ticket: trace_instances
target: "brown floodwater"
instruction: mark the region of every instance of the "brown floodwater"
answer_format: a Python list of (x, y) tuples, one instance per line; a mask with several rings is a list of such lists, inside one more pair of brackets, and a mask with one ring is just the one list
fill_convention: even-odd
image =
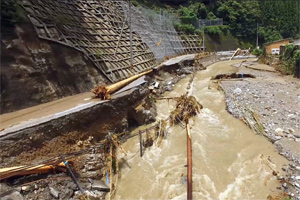
[[(280, 193), (275, 187), (280, 185), (276, 177), (271, 175), (273, 170), (280, 172), (282, 165), (288, 161), (276, 152), (274, 146), (263, 137), (257, 135), (241, 121), (233, 117), (226, 111), (225, 96), (209, 79), (213, 76), (220, 73), (228, 73), (238, 71), (231, 64), (242, 62), (237, 60), (219, 62), (209, 66), (206, 70), (197, 72), (194, 80), (192, 93), (204, 107), (200, 114), (190, 121), (192, 138), (193, 157), (193, 199), (211, 199), (267, 199), (267, 195), (274, 195)], [(139, 154), (139, 138), (135, 137), (130, 139), (123, 145), (129, 155), (119, 153), (120, 169), (115, 199), (186, 199), (187, 193), (186, 174), (186, 130), (177, 125), (167, 129), (167, 138), (158, 146), (155, 141), (153, 146), (146, 149), (142, 158)], [(166, 119), (174, 108), (176, 102), (163, 100), (156, 103), (158, 114), (157, 119)], [(173, 91), (165, 93), (164, 97), (176, 97), (186, 92), (189, 76), (176, 84)]]

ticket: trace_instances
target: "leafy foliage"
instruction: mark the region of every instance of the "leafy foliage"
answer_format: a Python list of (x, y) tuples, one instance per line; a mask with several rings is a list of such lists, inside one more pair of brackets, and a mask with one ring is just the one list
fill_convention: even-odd
[[(216, 0), (212, 1), (206, 0), (191, 0), (186, 3), (178, 7), (176, 4), (162, 4), (164, 9), (176, 14), (181, 20), (181, 25), (176, 26), (182, 31), (192, 32), (193, 30), (189, 25), (195, 25), (195, 21), (198, 19), (208, 19), (223, 18), (224, 24), (229, 32), (241, 41), (245, 41), (247, 43), (255, 44), (257, 33), (257, 23), (259, 27), (258, 32), (259, 40), (260, 44), (290, 37), (295, 37), (299, 34), (300, 14), (300, 1), (292, 0), (260, 1), (250, 1), (228, 0)], [(217, 28), (210, 27), (205, 29), (208, 34), (215, 35), (222, 34), (221, 27)], [(156, 3), (158, 0), (151, 1), (149, 0), (136, 0), (143, 2), (147, 1), (152, 3), (154, 5), (161, 6)]]
[(264, 51), (261, 49), (255, 48), (252, 53), (252, 54), (256, 56), (260, 56), (264, 54)]
[(18, 0), (4, 0), (6, 1), (1, 1), (1, 21), (2, 25), (7, 26), (13, 26), (13, 25), (24, 21), (25, 17), (24, 11), (18, 2)]
[(213, 35), (220, 35), (226, 31), (227, 29), (227, 27), (225, 26), (206, 26), (204, 30), (206, 34)]
[(295, 74), (296, 70), (296, 67), (299, 66), (300, 62), (300, 51), (298, 47), (298, 46), (289, 44), (291, 45), (285, 45), (285, 49), (284, 51), (280, 57), (281, 62), (282, 60), (282, 64), (281, 66), (284, 73), (292, 75)]
[(259, 5), (261, 10), (261, 22), (263, 27), (271, 32), (274, 31), (279, 33), (276, 34), (280, 34), (283, 38), (294, 37), (295, 37), (298, 32), (299, 34), (300, 14), (300, 1), (288, 0), (282, 1), (284, 0), (280, 0), (278, 1), (260, 1)]
[(192, 34), (195, 32), (195, 29), (193, 25), (189, 24), (185, 24), (175, 23), (175, 28), (177, 31), (181, 31), (185, 33)]

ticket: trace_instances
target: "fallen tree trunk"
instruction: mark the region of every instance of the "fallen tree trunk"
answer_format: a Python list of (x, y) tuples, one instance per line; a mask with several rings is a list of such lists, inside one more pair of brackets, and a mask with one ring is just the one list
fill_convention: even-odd
[(26, 166), (21, 166), (5, 168), (0, 169), (0, 180), (1, 180), (16, 176), (20, 176), (33, 174), (42, 173), (48, 173), (60, 167), (66, 168), (64, 167), (66, 167), (64, 163), (62, 162), (56, 165), (48, 165), (42, 164), (32, 167), (27, 168)]
[(133, 81), (153, 71), (152, 69), (147, 71), (146, 71), (142, 73), (135, 75), (131, 77), (118, 82), (114, 84), (108, 86), (104, 86), (102, 85), (98, 86), (92, 90), (96, 97), (102, 99), (102, 100), (109, 99), (110, 99), (111, 94), (115, 92)]

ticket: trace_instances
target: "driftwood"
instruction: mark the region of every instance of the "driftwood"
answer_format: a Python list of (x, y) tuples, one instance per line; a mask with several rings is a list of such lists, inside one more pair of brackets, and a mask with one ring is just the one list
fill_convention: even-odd
[(180, 123), (181, 122), (188, 122), (189, 118), (198, 114), (203, 107), (196, 99), (194, 96), (189, 96), (186, 94), (184, 95), (182, 95), (178, 100), (177, 98), (177, 102), (175, 110), (171, 112), (170, 119), (171, 125)]
[(151, 70), (153, 69), (146, 71), (142, 73), (138, 74), (126, 79), (111, 85), (107, 86), (102, 85), (98, 86), (92, 90), (96, 97), (101, 99), (103, 100), (110, 99), (112, 94), (123, 87), (135, 80), (153, 71)]

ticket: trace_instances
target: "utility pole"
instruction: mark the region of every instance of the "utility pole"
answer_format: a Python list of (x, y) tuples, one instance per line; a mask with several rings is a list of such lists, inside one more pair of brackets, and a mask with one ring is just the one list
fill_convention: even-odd
[(132, 43), (132, 24), (131, 9), (131, 0), (129, 0), (129, 18), (130, 34), (130, 62), (131, 66), (129, 67), (133, 68), (133, 58)]
[(202, 41), (203, 48), (203, 52), (205, 49), (205, 34), (204, 36), (205, 23), (203, 23), (203, 43)]
[(192, 150), (191, 137), (189, 121), (187, 119), (186, 123), (187, 147), (187, 200), (191, 200), (193, 199), (192, 192), (193, 194), (192, 183)]
[(257, 23), (257, 33), (256, 44), (256, 48), (258, 48), (258, 21)]

